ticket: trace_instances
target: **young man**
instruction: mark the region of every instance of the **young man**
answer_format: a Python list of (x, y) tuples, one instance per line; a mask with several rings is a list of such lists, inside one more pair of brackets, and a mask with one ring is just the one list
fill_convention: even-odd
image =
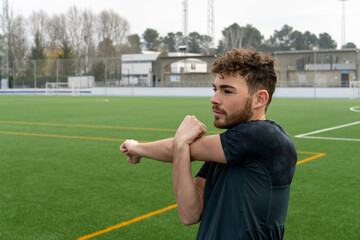
[[(217, 76), (213, 84), (215, 93), (211, 100), (214, 117), (214, 126), (228, 130), (218, 135), (204, 136), (206, 132), (206, 126), (199, 121), (193, 116), (186, 116), (173, 138), (149, 143), (139, 143), (133, 140), (126, 140), (119, 149), (128, 156), (128, 161), (132, 163), (139, 163), (142, 157), (154, 159), (173, 163), (172, 177), (174, 190), (180, 218), (186, 226), (200, 222), (197, 239), (282, 239), (285, 231), (284, 227), (289, 198), (290, 185), (295, 169), (297, 158), (295, 147), (289, 135), (277, 124), (271, 120), (266, 120), (265, 115), (267, 108), (271, 101), (276, 84), (276, 75), (274, 69), (274, 61), (270, 56), (250, 50), (233, 50), (229, 51), (214, 62), (211, 69)], [(203, 165), (193, 181), (191, 173), (191, 161), (205, 161)]]

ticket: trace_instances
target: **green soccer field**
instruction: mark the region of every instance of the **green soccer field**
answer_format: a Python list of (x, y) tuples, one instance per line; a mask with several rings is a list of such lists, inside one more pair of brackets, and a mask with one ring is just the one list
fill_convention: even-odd
[[(161, 163), (146, 159), (139, 165), (130, 165), (119, 151), (119, 147), (123, 140), (130, 138), (142, 141), (150, 141), (171, 137), (185, 115), (195, 115), (208, 126), (209, 134), (220, 133), (212, 124), (213, 118), (209, 98), (104, 97), (29, 96), (0, 96), (0, 240), (37, 240), (80, 239), (108, 240), (123, 239), (195, 239), (198, 226), (183, 226), (178, 217), (171, 182), (171, 164)], [(298, 152), (298, 163), (292, 185), (286, 228), (285, 239), (294, 240), (338, 239), (345, 240), (360, 239), (360, 196), (359, 192), (360, 172), (360, 100), (274, 99), (268, 110), (267, 118), (275, 120), (292, 136)], [(193, 174), (201, 167), (201, 163), (192, 163)]]

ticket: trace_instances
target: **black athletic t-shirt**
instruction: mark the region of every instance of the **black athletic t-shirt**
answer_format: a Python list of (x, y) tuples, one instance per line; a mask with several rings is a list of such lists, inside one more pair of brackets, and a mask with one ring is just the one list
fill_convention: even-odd
[(289, 199), (290, 186), (295, 170), (297, 158), (296, 150), (291, 138), (278, 124), (270, 120), (261, 120), (242, 123), (219, 135), (226, 159), (227, 165), (213, 162), (205, 162), (196, 176), (206, 179), (204, 198), (204, 210), (197, 237), (198, 240), (222, 239), (226, 240), (237, 239), (245, 240), (250, 239), (282, 239), (284, 234), (284, 228)]

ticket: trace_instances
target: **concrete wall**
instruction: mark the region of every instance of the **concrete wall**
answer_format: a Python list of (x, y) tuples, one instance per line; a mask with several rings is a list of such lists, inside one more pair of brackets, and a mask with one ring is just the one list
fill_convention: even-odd
[[(202, 88), (201, 87), (197, 88), (106, 88), (92, 88), (92, 95), (99, 96), (160, 96), (165, 97), (169, 96), (178, 97), (209, 97), (213, 96), (213, 92), (212, 88), (206, 87)], [(274, 94), (273, 98), (324, 98), (345, 99), (350, 99), (351, 89), (349, 88), (277, 88)]]
[[(93, 96), (149, 96), (172, 97), (209, 97), (213, 96), (213, 91), (211, 87), (187, 88), (142, 88), (93, 88), (90, 90), (82, 91), (80, 95)], [(349, 99), (353, 92), (351, 88), (282, 88), (280, 87), (276, 89), (273, 98), (318, 98), (341, 99)], [(0, 89), (0, 95), (45, 95), (45, 89)], [(359, 99), (360, 97), (359, 89), (358, 88), (356, 98)], [(63, 95), (72, 95), (68, 93)]]

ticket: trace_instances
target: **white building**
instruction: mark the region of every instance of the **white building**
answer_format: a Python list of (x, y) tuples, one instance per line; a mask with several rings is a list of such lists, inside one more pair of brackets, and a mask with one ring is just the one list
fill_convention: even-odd
[[(184, 73), (203, 72), (207, 72), (207, 63), (203, 61), (193, 58), (195, 59), (188, 59), (176, 62), (176, 63), (171, 64), (171, 72), (174, 73)], [(198, 56), (202, 54), (188, 53), (177, 52), (173, 52), (168, 54), (169, 57), (178, 56)]]
[[(126, 86), (130, 85), (135, 86), (145, 86), (147, 87), (152, 86), (152, 63), (157, 59), (161, 52), (147, 52), (145, 51), (141, 54), (122, 54), (122, 79), (120, 85), (124, 85)], [(194, 58), (195, 59), (188, 59), (179, 61), (171, 64), (170, 68), (172, 73), (182, 73), (203, 72), (207, 72), (207, 63)], [(200, 54), (187, 53), (179, 52), (173, 52), (168, 54), (169, 57), (182, 56), (199, 56)]]
[(160, 53), (158, 52), (145, 52), (142, 54), (122, 54), (122, 78), (121, 85), (145, 86), (151, 86), (152, 70), (152, 63), (156, 60)]

